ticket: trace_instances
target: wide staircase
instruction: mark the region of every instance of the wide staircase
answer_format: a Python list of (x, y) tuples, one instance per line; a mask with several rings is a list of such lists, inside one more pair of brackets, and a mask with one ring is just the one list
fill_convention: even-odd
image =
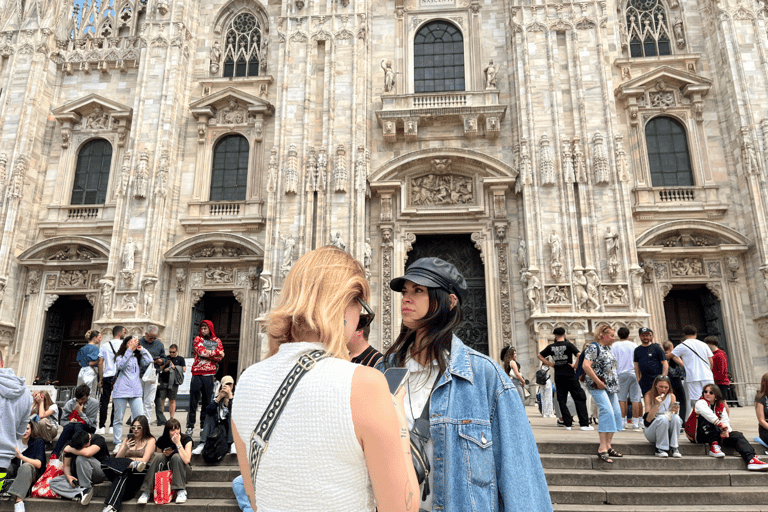
[[(707, 455), (705, 446), (692, 444), (681, 435), (680, 444), (681, 458), (659, 458), (654, 455), (654, 447), (638, 434), (622, 439), (625, 433), (619, 433), (614, 439), (613, 447), (625, 456), (610, 464), (597, 459), (597, 436), (591, 435), (583, 440), (562, 442), (539, 442), (538, 446), (555, 511), (606, 512), (610, 511), (633, 512), (753, 512), (768, 511), (768, 472), (747, 471), (742, 458), (731, 449), (723, 448), (726, 458), (714, 458)], [(758, 456), (764, 454), (765, 449), (752, 442)]]

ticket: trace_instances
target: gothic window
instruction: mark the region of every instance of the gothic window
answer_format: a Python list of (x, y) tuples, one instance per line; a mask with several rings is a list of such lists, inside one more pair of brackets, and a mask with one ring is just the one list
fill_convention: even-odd
[(246, 190), (249, 155), (249, 145), (247, 139), (240, 135), (229, 135), (219, 140), (214, 149), (213, 165), (211, 179), (210, 201), (233, 201), (246, 200)]
[(629, 0), (626, 13), (627, 28), (629, 36), (630, 57), (646, 57), (662, 55), (671, 55), (670, 33), (666, 10), (660, 0)]
[(669, 117), (657, 117), (646, 123), (645, 134), (651, 177), (652, 187), (678, 187), (694, 185), (686, 133), (682, 123)]
[(256, 17), (252, 13), (244, 12), (236, 16), (230, 24), (226, 32), (223, 71), (223, 77), (244, 77), (259, 76), (259, 53), (261, 45), (261, 29)]
[(105, 204), (112, 157), (112, 145), (104, 139), (96, 139), (85, 144), (80, 151), (78, 156), (70, 205)]
[(421, 93), (460, 91), (465, 91), (464, 50), (463, 37), (461, 31), (453, 24), (443, 21), (435, 21), (425, 25), (416, 34), (414, 40), (414, 92)]

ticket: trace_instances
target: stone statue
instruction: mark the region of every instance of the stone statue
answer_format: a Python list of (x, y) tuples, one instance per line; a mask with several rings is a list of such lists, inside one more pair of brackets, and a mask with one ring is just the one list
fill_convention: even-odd
[(258, 302), (258, 308), (257, 317), (263, 317), (268, 311), (270, 307), (270, 300), (269, 293), (271, 290), (271, 277), (262, 275), (260, 277), (261, 285), (261, 289)]
[(384, 92), (393, 92), (395, 87), (395, 75), (394, 71), (392, 67), (392, 62), (388, 61), (382, 60), (381, 62), (381, 66), (384, 71)]
[(618, 273), (619, 260), (618, 255), (619, 244), (618, 233), (613, 233), (610, 226), (608, 227), (604, 238), (605, 242), (607, 258), (608, 273), (614, 280)]
[(96, 105), (92, 113), (86, 118), (85, 123), (85, 129), (107, 129), (109, 121), (109, 115), (105, 113), (100, 105)]
[(641, 268), (637, 268), (632, 270), (631, 274), (632, 290), (632, 295), (634, 300), (635, 306), (638, 310), (642, 310), (643, 288), (643, 277), (645, 270)]
[(370, 243), (370, 238), (366, 238), (364, 246), (364, 266), (366, 273), (366, 277), (370, 278), (371, 273), (372, 253), (372, 249)]
[(121, 300), (120, 309), (125, 310), (131, 311), (135, 311), (137, 307), (137, 300), (135, 296), (131, 294), (125, 294)]
[(496, 67), (494, 65), (493, 60), (490, 60), (489, 64), (484, 68), (486, 88), (486, 90), (492, 90), (497, 89), (497, 81), (496, 77), (497, 71)]
[(550, 247), (550, 268), (552, 276), (557, 279), (562, 276), (562, 241), (560, 236), (553, 230), (548, 240)]
[(216, 75), (219, 73), (221, 54), (220, 44), (218, 40), (214, 42), (213, 46), (210, 51), (210, 75)]
[(573, 276), (574, 302), (578, 310), (586, 310), (589, 299), (587, 291), (587, 279), (584, 275), (583, 270), (575, 270)]
[(101, 289), (102, 317), (112, 317), (112, 292), (115, 287), (114, 283), (110, 280), (102, 279), (98, 281), (102, 288)]
[(280, 240), (284, 242), (284, 249), (282, 261), (281, 266), (281, 274), (284, 278), (290, 270), (292, 265), (293, 257), (293, 251), (295, 243), (295, 239), (289, 235), (287, 236), (279, 235)]
[(587, 282), (586, 289), (588, 297), (588, 300), (594, 310), (600, 307), (599, 294), (599, 288), (601, 283), (599, 278), (595, 270), (589, 270), (586, 274), (586, 278)]
[(346, 251), (346, 245), (342, 238), (340, 234), (341, 233), (337, 231), (335, 235), (331, 235), (330, 242), (330, 244), (342, 250)]
[(539, 311), (541, 298), (541, 283), (537, 276), (527, 270), (523, 275), (523, 280), (526, 284), (526, 288), (525, 291), (529, 306), (532, 313)]
[(144, 289), (143, 304), (143, 316), (150, 317), (155, 293), (155, 287), (156, 279), (152, 278), (147, 278), (143, 280)]
[(186, 269), (182, 268), (177, 268), (175, 274), (177, 285), (177, 291), (183, 291), (186, 283), (187, 273)]
[(526, 263), (526, 244), (525, 240), (521, 240), (518, 249), (517, 259), (521, 273), (527, 268)]
[(124, 248), (122, 261), (123, 265), (123, 270), (131, 271), (134, 269), (135, 259), (135, 254), (137, 250), (137, 246), (133, 240), (130, 236)]

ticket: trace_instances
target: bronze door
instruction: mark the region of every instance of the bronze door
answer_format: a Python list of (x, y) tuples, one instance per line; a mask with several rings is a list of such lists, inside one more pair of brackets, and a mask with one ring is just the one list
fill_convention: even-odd
[(57, 385), (64, 386), (75, 386), (80, 367), (76, 359), (78, 351), (86, 344), (84, 335), (91, 327), (93, 312), (93, 308), (84, 296), (62, 296), (48, 309), (40, 366), (38, 374), (42, 382), (51, 381), (58, 381)]
[(423, 235), (419, 234), (406, 263), (406, 267), (418, 259), (424, 257), (438, 257), (453, 264), (462, 274), (467, 282), (469, 292), (466, 304), (462, 304), (464, 320), (454, 333), (467, 345), (484, 354), (488, 354), (489, 344), (484, 268), (479, 252), (474, 246), (469, 234)]

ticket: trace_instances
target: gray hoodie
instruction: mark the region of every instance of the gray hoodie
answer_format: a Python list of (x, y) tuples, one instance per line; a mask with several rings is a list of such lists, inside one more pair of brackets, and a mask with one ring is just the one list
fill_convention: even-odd
[(30, 391), (26, 388), (24, 378), (17, 377), (12, 368), (0, 368), (0, 468), (6, 468), (15, 456), (17, 442), (25, 433), (33, 400)]

